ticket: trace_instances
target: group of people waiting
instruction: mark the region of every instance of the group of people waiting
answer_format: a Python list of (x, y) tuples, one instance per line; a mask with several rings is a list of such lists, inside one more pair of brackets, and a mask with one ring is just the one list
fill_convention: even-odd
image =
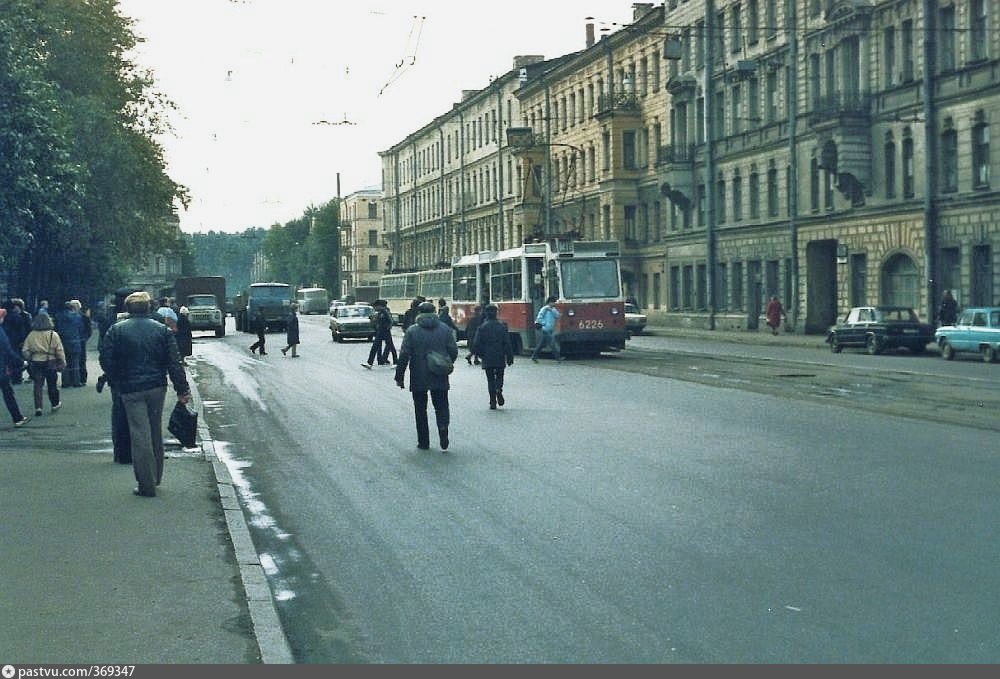
[(34, 414), (37, 418), (43, 414), (43, 397), (47, 394), (52, 413), (61, 408), (60, 377), (62, 389), (86, 386), (88, 378), (86, 348), (93, 331), (90, 309), (86, 310), (78, 299), (67, 300), (59, 312), (51, 313), (48, 301), (42, 300), (33, 316), (26, 308), (22, 298), (11, 298), (0, 310), (0, 383), (6, 406), (16, 428), (25, 425), (30, 418), (22, 413), (12, 387), (25, 382), (25, 373), (33, 385)]

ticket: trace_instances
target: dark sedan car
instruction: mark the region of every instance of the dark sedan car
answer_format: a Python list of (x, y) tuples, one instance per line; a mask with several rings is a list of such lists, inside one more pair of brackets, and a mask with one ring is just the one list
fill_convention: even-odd
[(844, 320), (829, 330), (827, 340), (833, 352), (838, 353), (845, 347), (863, 347), (872, 355), (878, 354), (884, 351), (904, 347), (914, 353), (921, 353), (934, 338), (934, 328), (930, 325), (922, 322), (912, 308), (893, 306), (877, 306), (873, 307), (853, 307)]

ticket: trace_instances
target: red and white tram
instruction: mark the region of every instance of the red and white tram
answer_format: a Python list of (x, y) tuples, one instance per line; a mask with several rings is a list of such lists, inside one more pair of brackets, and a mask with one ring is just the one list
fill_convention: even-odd
[(452, 266), (451, 314), (459, 328), (461, 339), (476, 306), (486, 299), (498, 306), (500, 320), (507, 324), (516, 354), (534, 347), (541, 334), (534, 327), (534, 319), (548, 296), (555, 296), (561, 316), (556, 325), (556, 336), (564, 354), (595, 355), (604, 351), (619, 351), (625, 347), (626, 334), (618, 245), (613, 241), (557, 241), (529, 243), (499, 252), (484, 252), (459, 258)]

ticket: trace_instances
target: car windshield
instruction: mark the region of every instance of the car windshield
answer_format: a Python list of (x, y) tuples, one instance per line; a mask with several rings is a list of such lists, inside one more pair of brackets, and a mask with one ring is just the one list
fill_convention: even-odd
[(913, 310), (908, 308), (879, 308), (875, 310), (875, 320), (881, 322), (892, 321), (919, 322), (919, 319)]
[(340, 307), (336, 309), (336, 316), (339, 318), (368, 318), (371, 312), (371, 307), (348, 307)]
[(214, 295), (192, 295), (188, 297), (188, 306), (216, 306), (216, 300)]

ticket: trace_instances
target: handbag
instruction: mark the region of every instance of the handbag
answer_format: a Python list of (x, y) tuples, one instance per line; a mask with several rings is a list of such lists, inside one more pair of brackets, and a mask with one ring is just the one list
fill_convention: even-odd
[(454, 371), (454, 365), (449, 356), (437, 351), (429, 350), (426, 356), (428, 369), (432, 374), (440, 376), (448, 376)]
[[(66, 369), (66, 364), (65, 360), (56, 356), (47, 359), (48, 368), (56, 372), (61, 372)], [(53, 335), (53, 331), (50, 331), (50, 337), (46, 355), (52, 355), (51, 346), (52, 348)]]
[(196, 435), (198, 414), (190, 410), (187, 405), (178, 401), (175, 406), (171, 414), (168, 424), (168, 431), (177, 438), (184, 448), (192, 448), (196, 446)]

